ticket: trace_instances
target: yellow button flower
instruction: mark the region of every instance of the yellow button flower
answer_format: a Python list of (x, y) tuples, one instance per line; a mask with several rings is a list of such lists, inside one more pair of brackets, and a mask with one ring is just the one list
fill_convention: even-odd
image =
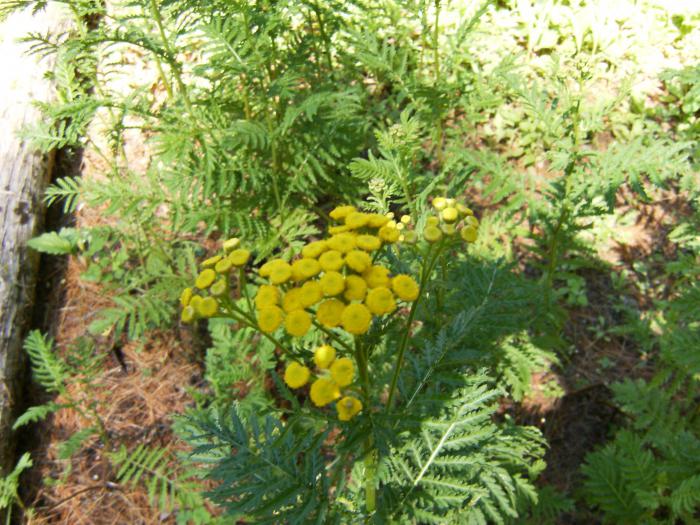
[(405, 225), (407, 225), (411, 223), (412, 219), (410, 215), (402, 215), (400, 219), (400, 222)]
[(341, 322), (342, 315), (346, 305), (338, 299), (330, 299), (321, 303), (318, 308), (316, 313), (316, 317), (319, 323), (326, 327), (332, 328), (338, 326)]
[(329, 214), (332, 219), (337, 220), (341, 220), (351, 213), (357, 211), (355, 207), (351, 205), (343, 205), (337, 207), (333, 210)]
[(259, 288), (255, 298), (255, 304), (258, 309), (265, 307), (278, 305), (280, 298), (280, 292), (278, 288), (274, 286), (270, 285), (263, 285), (259, 287)]
[(188, 287), (183, 290), (180, 297), (180, 301), (181, 305), (183, 308), (188, 306), (193, 295), (193, 291), (192, 288)]
[(228, 292), (228, 283), (226, 278), (219, 278), (210, 288), (210, 292), (212, 296), (220, 297), (224, 295)]
[(367, 225), (371, 228), (380, 228), (389, 222), (390, 218), (384, 215), (374, 213), (369, 215), (368, 221)]
[(321, 266), (324, 271), (336, 271), (341, 269), (344, 264), (344, 260), (340, 252), (333, 250), (324, 253), (320, 256), (319, 261)]
[(289, 313), (295, 310), (303, 310), (304, 306), (302, 300), (302, 289), (299, 287), (293, 288), (287, 291), (284, 296), (282, 302), (282, 307), (285, 312)]
[(195, 286), (200, 289), (205, 289), (212, 285), (215, 280), (217, 276), (216, 272), (212, 269), (205, 269), (197, 277), (195, 282)]
[(400, 231), (394, 226), (386, 225), (379, 229), (378, 235), (381, 240), (389, 244), (397, 242), (400, 235)]
[(371, 235), (358, 235), (356, 239), (356, 243), (357, 247), (363, 250), (368, 252), (375, 251), (381, 248), (381, 241), (378, 237)]
[(369, 328), (371, 320), (371, 314), (367, 307), (362, 304), (351, 304), (344, 309), (342, 313), (341, 320), (344, 329), (348, 332), (354, 335), (360, 335), (366, 333)]
[(440, 228), (443, 233), (448, 236), (454, 235), (456, 232), (456, 228), (454, 224), (442, 224)]
[(279, 259), (272, 259), (261, 266), (258, 272), (260, 276), (265, 277), (269, 277), (273, 269), (280, 265), (287, 265), (286, 261)]
[(340, 294), (345, 289), (345, 279), (339, 272), (331, 271), (326, 273), (321, 277), (320, 282), (324, 295), (329, 296), (334, 296)]
[(334, 360), (336, 355), (336, 350), (332, 346), (328, 345), (323, 345), (318, 347), (317, 347), (314, 353), (314, 361), (318, 368), (323, 369), (327, 369), (331, 364)]
[(292, 274), (291, 265), (283, 261), (282, 261), (273, 267), (269, 275), (270, 282), (274, 285), (282, 284), (286, 282), (291, 278)]
[(189, 306), (192, 306), (195, 311), (196, 312), (203, 298), (202, 297), (197, 295), (193, 295), (190, 301)]
[(354, 234), (348, 233), (341, 233), (331, 237), (327, 240), (327, 244), (330, 249), (344, 254), (351, 251), (355, 248), (356, 244), (356, 239)]
[(439, 218), (435, 217), (436, 216), (431, 216), (426, 219), (426, 226), (439, 226), (440, 222)]
[(479, 225), (479, 220), (475, 217), (472, 215), (473, 216), (469, 216), (465, 217), (464, 222), (466, 226), (469, 226), (476, 229)]
[(433, 207), (438, 211), (440, 211), (444, 210), (447, 206), (447, 201), (445, 198), (441, 197), (437, 197), (433, 198), (432, 203)]
[(331, 376), (338, 386), (343, 387), (350, 385), (353, 381), (354, 377), (354, 366), (352, 360), (346, 357), (344, 357), (334, 361), (330, 367)]
[(348, 228), (353, 229), (358, 229), (363, 227), (368, 224), (370, 216), (367, 214), (360, 212), (350, 212), (345, 218), (345, 224)]
[(362, 410), (363, 406), (361, 401), (351, 396), (346, 396), (337, 402), (336, 407), (338, 414), (338, 419), (342, 421), (349, 421)]
[(206, 297), (201, 300), (201, 302), (197, 303), (196, 310), (198, 315), (204, 318), (209, 318), (215, 316), (218, 311), (218, 303), (215, 298), (211, 297)]
[(340, 391), (338, 385), (330, 378), (321, 377), (312, 383), (310, 390), (310, 396), (313, 403), (318, 407), (322, 407), (334, 401), (340, 397)]
[(442, 232), (439, 227), (435, 226), (426, 226), (422, 233), (424, 237), (428, 242), (433, 243), (439, 241), (443, 236)]
[(332, 235), (334, 235), (351, 231), (351, 228), (346, 225), (339, 225), (337, 226), (332, 226), (328, 228), (328, 232)]
[(222, 274), (228, 273), (233, 265), (233, 262), (227, 257), (222, 259), (215, 264), (214, 268), (217, 273)]
[(327, 250), (327, 246), (324, 240), (311, 242), (302, 248), (302, 256), (305, 258), (318, 258), (321, 254)]
[(390, 282), (389, 273), (388, 269), (379, 265), (374, 265), (367, 270), (363, 273), (363, 277), (366, 281), (369, 288), (375, 288), (381, 286), (389, 286)]
[(212, 268), (223, 258), (221, 255), (217, 255), (204, 260), (200, 265), (204, 268)]
[(236, 249), (229, 254), (228, 258), (232, 263), (235, 267), (241, 267), (245, 265), (248, 261), (250, 257), (250, 251), (243, 249)]
[(407, 275), (398, 275), (391, 280), (391, 285), (394, 292), (401, 300), (411, 302), (417, 300), (419, 293), (419, 286), (414, 279)]
[(305, 310), (294, 310), (287, 315), (284, 322), (286, 331), (291, 335), (298, 337), (305, 335), (308, 331), (311, 325), (311, 316)]
[(350, 275), (345, 278), (345, 284), (346, 286), (344, 296), (347, 301), (363, 301), (365, 297), (367, 289), (367, 283), (362, 277), (354, 275)]
[(476, 241), (478, 236), (478, 233), (476, 229), (470, 226), (465, 226), (460, 232), (462, 239), (467, 242), (472, 243)]
[(299, 280), (308, 279), (320, 273), (321, 269), (320, 263), (316, 259), (310, 258), (303, 258), (295, 261), (292, 265), (292, 273), (301, 277), (301, 279), (296, 279)]
[(195, 318), (196, 317), (196, 313), (195, 309), (191, 306), (187, 306), (182, 310), (181, 317), (181, 321), (186, 324), (188, 324), (192, 322)]
[(284, 316), (282, 309), (276, 306), (267, 306), (259, 309), (257, 313), (258, 327), (259, 325), (260, 330), (266, 333), (272, 333), (280, 326), (283, 320)]
[(323, 296), (323, 292), (321, 284), (317, 281), (307, 281), (301, 288), (301, 292), (300, 299), (302, 304), (305, 309), (317, 303), (322, 300)]
[(231, 238), (223, 242), (223, 248), (226, 253), (230, 252), (237, 248), (240, 244), (240, 239), (238, 238)]
[(456, 206), (457, 209), (461, 216), (469, 216), (474, 215), (473, 211), (468, 207), (461, 203), (457, 203)]
[(382, 315), (392, 313), (396, 308), (396, 302), (390, 289), (384, 286), (380, 286), (369, 291), (365, 302), (370, 312), (376, 315)]
[(309, 368), (297, 362), (292, 362), (287, 367), (285, 371), (284, 378), (285, 383), (291, 388), (299, 388), (305, 385), (308, 381), (310, 377), (310, 372)]
[(358, 250), (353, 250), (346, 255), (345, 261), (348, 267), (355, 271), (359, 273), (363, 272), (372, 265), (372, 259), (368, 253), (364, 251)]
[(456, 222), (459, 218), (459, 213), (457, 209), (453, 207), (447, 207), (441, 211), (441, 216), (444, 221), (448, 223), (452, 223)]

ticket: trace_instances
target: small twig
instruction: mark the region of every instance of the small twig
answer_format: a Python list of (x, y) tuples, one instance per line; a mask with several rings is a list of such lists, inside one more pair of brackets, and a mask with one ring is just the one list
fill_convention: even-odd
[(94, 490), (102, 489), (107, 490), (123, 490), (123, 488), (117, 484), (108, 481), (103, 484), (92, 485), (79, 490), (73, 494), (62, 499), (58, 502), (46, 508), (46, 510), (52, 510), (72, 499), (84, 493)]

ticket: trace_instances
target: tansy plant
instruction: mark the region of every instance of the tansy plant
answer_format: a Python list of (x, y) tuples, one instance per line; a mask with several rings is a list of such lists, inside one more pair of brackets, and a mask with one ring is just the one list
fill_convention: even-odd
[[(182, 292), (182, 322), (223, 316), (271, 341), (283, 362), (285, 390), (281, 382), (276, 383), (287, 401), (279, 409), (286, 414), (284, 421), (269, 418), (262, 426), (249, 419), (247, 425), (234, 409), (229, 424), (220, 419), (195, 425), (204, 430), (188, 440), (199, 445), (194, 454), (220, 449), (228, 452), (207, 461), (220, 464), (209, 474), (222, 482), (209, 496), (235, 515), (264, 522), (333, 523), (386, 519), (401, 521), (406, 513), (417, 516), (425, 511), (420, 508), (435, 506), (442, 518), (477, 496), (469, 479), (482, 474), (456, 472), (468, 463), (455, 462), (446, 466), (434, 463), (441, 452), (472, 454), (464, 446), (482, 448), (482, 440), (499, 441), (498, 429), (491, 421), (491, 404), (499, 393), (486, 388), (483, 375), (461, 388), (440, 383), (438, 371), (421, 370), (416, 392), (407, 400), (404, 372), (416, 367), (415, 358), (405, 359), (421, 323), (416, 316), (423, 299), (432, 293), (431, 284), (441, 265), (451, 264), (451, 255), (465, 253), (467, 244), (476, 241), (479, 223), (470, 209), (450, 198), (435, 197), (429, 215), (417, 218), (361, 212), (351, 205), (338, 206), (329, 213), (333, 222), (324, 238), (309, 241), (292, 260), (272, 259), (251, 270), (251, 255), (236, 238), (225, 242), (223, 253), (205, 260), (194, 284)], [(442, 426), (430, 426), (421, 436), (438, 449), (424, 452), (432, 459), (413, 472), (413, 464), (395, 465), (411, 446), (414, 459), (423, 453), (424, 442), (411, 445), (406, 439), (421, 426), (417, 419), (442, 413), (451, 413), (444, 435), (434, 440), (429, 434)], [(430, 465), (464, 478), (465, 493), (430, 502), (424, 498), (438, 486), (423, 487), (430, 479)], [(466, 323), (458, 318), (441, 333), (439, 356), (426, 365), (434, 368), (448, 352), (447, 331), (453, 332), (455, 344)], [(498, 465), (500, 482), (510, 478), (500, 455), (485, 459), (483, 450), (473, 457), (485, 465)], [(476, 513), (485, 505), (498, 509), (507, 499), (491, 504), (489, 491), (471, 502)], [(512, 485), (492, 490), (505, 493), (514, 502), (522, 480), (515, 477)], [(440, 398), (431, 394), (421, 401), (419, 395), (435, 388), (448, 392), (439, 405), (427, 406)], [(398, 469), (415, 477), (398, 482)], [(438, 488), (453, 493), (458, 482), (451, 488)], [(439, 475), (449, 481), (448, 472)], [(460, 398), (448, 393), (459, 391)]]
[[(312, 381), (309, 392), (312, 403), (320, 409), (334, 402), (339, 420), (349, 422), (370, 401), (372, 385), (368, 373), (368, 358), (371, 353), (364, 338), (374, 322), (379, 326), (393, 315), (408, 314), (405, 333), (399, 348), (395, 377), (398, 377), (421, 289), (432, 270), (443, 243), (438, 242), (459, 232), (464, 242), (476, 241), (478, 222), (471, 210), (455, 200), (438, 197), (432, 201), (438, 215), (427, 219), (422, 235), (429, 244), (438, 244), (434, 249), (429, 247), (420, 285), (413, 276), (404, 274), (392, 275), (390, 269), (379, 263), (383, 251), (400, 242), (415, 244), (419, 234), (407, 228), (412, 218), (405, 214), (398, 223), (391, 214), (364, 213), (349, 205), (340, 206), (331, 211), (330, 217), (339, 223), (330, 227), (326, 239), (312, 241), (302, 247), (300, 255), (292, 261), (273, 259), (264, 263), (257, 271), (257, 278), (247, 275), (245, 267), (251, 256), (250, 251), (239, 247), (240, 240), (234, 238), (224, 243), (224, 253), (205, 260), (193, 288), (186, 288), (181, 295), (182, 321), (188, 324), (198, 318), (228, 317), (244, 325), (255, 328), (277, 346), (288, 359), (283, 379), (290, 388), (300, 389)], [(295, 345), (291, 340), (307, 336), (314, 329), (328, 339), (312, 352), (303, 352), (303, 341)], [(238, 268), (238, 288), (243, 304), (231, 299), (231, 271)], [(246, 285), (249, 280), (260, 281), (254, 296)], [(397, 384), (392, 380), (386, 404), (391, 404)], [(358, 368), (360, 384), (355, 386), (355, 368)], [(315, 363), (316, 373), (308, 367)]]

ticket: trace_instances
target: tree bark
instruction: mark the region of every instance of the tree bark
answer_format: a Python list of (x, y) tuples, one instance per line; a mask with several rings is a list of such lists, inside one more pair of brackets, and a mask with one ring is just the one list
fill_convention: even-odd
[(45, 34), (50, 29), (67, 28), (68, 14), (51, 3), (47, 9), (34, 15), (29, 11), (12, 14), (0, 24), (0, 236), (2, 243), (0, 254), (0, 477), (14, 468), (15, 441), (12, 426), (17, 410), (21, 405), (19, 397), (23, 375), (22, 342), (28, 328), (37, 280), (38, 256), (27, 247), (27, 241), (40, 231), (44, 215), (43, 194), (50, 177), (54, 155), (39, 153), (17, 136), (20, 130), (39, 121), (42, 116), (32, 101), (49, 101), (53, 93), (51, 82), (45, 78), (46, 72), (52, 69), (53, 62), (26, 55), (27, 45), (16, 41), (30, 31)]

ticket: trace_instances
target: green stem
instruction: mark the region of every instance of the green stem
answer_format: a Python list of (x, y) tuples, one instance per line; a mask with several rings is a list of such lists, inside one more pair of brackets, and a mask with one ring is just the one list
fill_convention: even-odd
[[(367, 437), (364, 448), (365, 482), (365, 503), (367, 514), (371, 514), (376, 511), (377, 463), (377, 452), (374, 447), (372, 433), (370, 432)], [(368, 370), (367, 348), (363, 346), (361, 337), (355, 337), (355, 354), (362, 386), (363, 395), (367, 409), (369, 409), (371, 398), (371, 387)]]
[[(439, 26), (440, 0), (435, 0), (435, 12), (434, 35), (433, 42), (434, 64), (434, 76), (435, 86), (439, 88), (441, 84), (440, 58), (439, 55)], [(443, 147), (444, 124), (442, 117), (438, 114), (437, 131), (437, 162), (439, 167), (441, 168), (444, 160)]]
[(414, 320), (419, 303), (424, 294), (428, 280), (434, 269), (436, 263), (444, 245), (444, 237), (437, 245), (435, 252), (427, 265), (424, 267), (419, 288), (419, 294), (417, 299), (412, 304), (399, 347), (397, 361), (391, 382), (385, 410), (386, 412), (390, 412), (392, 408), (392, 403), (397, 386), (399, 374), (403, 364), (404, 356), (406, 350), (412, 324)]

